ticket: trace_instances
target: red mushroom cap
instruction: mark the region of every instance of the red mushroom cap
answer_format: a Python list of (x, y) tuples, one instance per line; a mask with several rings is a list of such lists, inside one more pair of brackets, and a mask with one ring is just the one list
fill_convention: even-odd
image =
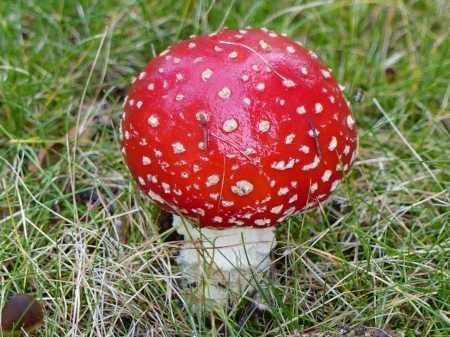
[(288, 38), (266, 30), (245, 29), (241, 30), (226, 30), (206, 36), (196, 37), (168, 48), (148, 64), (135, 80), (125, 104), (121, 127), (122, 147), (129, 169), (143, 192), (164, 209), (181, 214), (198, 222), (201, 227), (227, 228), (237, 226), (270, 227), (292, 215), (315, 207), (327, 198), (342, 180), (344, 173), (349, 172), (357, 155), (357, 138), (354, 120), (338, 84), (327, 67), (323, 65), (316, 55)]

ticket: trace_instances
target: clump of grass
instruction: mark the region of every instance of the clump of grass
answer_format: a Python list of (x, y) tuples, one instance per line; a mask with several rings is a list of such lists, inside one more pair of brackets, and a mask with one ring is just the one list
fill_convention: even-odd
[[(448, 154), (450, 139), (450, 81), (449, 4), (444, 0), (430, 2), (402, 1), (395, 3), (338, 1), (299, 2), (290, 0), (245, 2), (114, 1), (92, 2), (83, 0), (73, 5), (58, 1), (0, 2), (0, 292), (2, 305), (10, 293), (34, 292), (45, 306), (46, 322), (39, 336), (180, 336), (272, 336), (291, 333), (295, 329), (314, 331), (332, 329), (343, 323), (352, 327), (362, 325), (404, 331), (406, 336), (448, 335), (450, 315), (449, 296), (450, 174)], [(149, 202), (130, 181), (115, 134), (123, 100), (131, 78), (159, 51), (193, 34), (207, 33), (228, 26), (234, 28), (251, 25), (286, 33), (316, 51), (343, 84), (357, 121), (360, 140), (359, 157), (352, 174), (328, 202), (312, 212), (291, 218), (277, 228), (278, 245), (273, 254), (274, 263), (269, 275), (254, 285), (262, 302), (256, 307), (248, 294), (231, 309), (206, 312), (193, 306), (182, 285), (180, 272), (174, 260), (178, 246), (166, 215)], [(50, 143), (58, 144), (58, 161), (30, 173), (29, 165), (38, 163), (37, 153)], [(94, 114), (100, 117), (92, 126), (98, 131), (87, 141), (67, 139), (66, 134), (74, 127), (82, 129)], [(362, 87), (365, 99), (354, 103), (353, 90)]]

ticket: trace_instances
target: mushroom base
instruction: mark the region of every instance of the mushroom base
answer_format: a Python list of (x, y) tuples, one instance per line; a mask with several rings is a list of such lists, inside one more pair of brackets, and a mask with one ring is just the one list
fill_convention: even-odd
[(251, 284), (267, 270), (271, 263), (270, 252), (275, 247), (275, 236), (273, 228), (260, 228), (244, 227), (220, 230), (205, 228), (200, 229), (193, 226), (186, 220), (174, 215), (173, 225), (179, 234), (182, 234), (187, 242), (183, 246), (177, 259), (184, 272), (184, 281), (188, 284), (197, 283), (202, 285), (197, 294), (206, 298), (223, 304), (233, 302), (241, 294), (253, 288)]

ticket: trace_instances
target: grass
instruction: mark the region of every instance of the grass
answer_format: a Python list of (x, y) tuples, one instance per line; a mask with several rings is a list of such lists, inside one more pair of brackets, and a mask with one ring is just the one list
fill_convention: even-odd
[[(0, 1), (0, 304), (13, 292), (31, 292), (45, 305), (46, 323), (36, 336), (277, 336), (291, 333), (296, 329), (312, 331), (328, 330), (344, 324), (354, 327), (361, 325), (403, 331), (406, 336), (446, 336), (450, 334), (450, 158), (450, 33), (448, 1), (382, 1), (265, 1), (111, 1)], [(364, 100), (352, 103), (360, 140), (360, 153), (352, 174), (321, 209), (287, 220), (277, 228), (278, 245), (274, 253), (274, 262), (267, 292), (262, 294), (268, 309), (259, 311), (245, 298), (231, 309), (207, 313), (194, 307), (180, 286), (178, 268), (172, 264), (178, 246), (166, 224), (168, 218), (138, 192), (123, 164), (116, 134), (123, 100), (130, 86), (130, 79), (157, 53), (192, 34), (208, 33), (223, 27), (265, 26), (299, 41), (318, 53), (346, 89), (345, 93), (352, 102), (354, 88), (363, 88)], [(74, 127), (82, 128), (93, 115), (100, 116), (87, 126), (97, 131), (88, 139), (69, 139), (66, 135)], [(37, 165), (39, 150), (59, 151), (60, 161), (49, 158), (33, 173), (29, 165)], [(93, 204), (86, 200), (93, 190), (98, 198)]]

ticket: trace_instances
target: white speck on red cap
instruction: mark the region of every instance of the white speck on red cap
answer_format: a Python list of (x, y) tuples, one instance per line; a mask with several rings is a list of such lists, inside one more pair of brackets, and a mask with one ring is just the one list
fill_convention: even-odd
[(355, 122), (352, 116), (350, 115), (348, 115), (347, 118), (347, 124), (350, 129), (352, 129), (354, 124), (355, 124)]
[(298, 114), (302, 114), (306, 113), (306, 110), (304, 106), (299, 106), (301, 107), (298, 107), (296, 111), (297, 111)]
[(283, 207), (283, 205), (278, 205), (280, 206), (273, 207), (270, 212), (274, 214), (279, 214), (281, 211)]
[(214, 73), (209, 69), (208, 69), (202, 72), (202, 80), (205, 81), (206, 81), (206, 79), (210, 78), (210, 76)]
[(236, 183), (236, 186), (232, 186), (231, 188), (232, 192), (236, 193), (237, 195), (242, 196), (247, 195), (252, 192), (253, 188), (253, 185), (249, 182), (245, 180), (241, 180)]
[(326, 170), (323, 175), (321, 179), (322, 179), (323, 182), (327, 182), (332, 174), (332, 171), (330, 170)]
[(214, 222), (222, 223), (223, 220), (222, 217), (218, 216), (215, 216), (213, 219)]
[(238, 125), (235, 119), (231, 119), (224, 122), (223, 126), (223, 130), (226, 132), (231, 132), (237, 129)]
[(259, 131), (263, 132), (267, 132), (270, 128), (270, 122), (268, 121), (261, 121), (258, 126), (259, 127)]
[(307, 75), (308, 73), (308, 71), (306, 67), (302, 67), (301, 70), (302, 74)]
[(174, 58), (173, 61), (174, 64), (178, 64), (180, 61), (180, 59), (178, 58)]
[(287, 136), (285, 140), (286, 145), (287, 144), (291, 144), (293, 141), (295, 137), (295, 134), (291, 134)]
[(281, 162), (276, 162), (272, 163), (271, 167), (278, 170), (284, 170), (289, 169), (293, 167), (296, 161), (295, 159), (292, 159), (286, 164), (284, 160), (280, 161)]
[(148, 123), (153, 127), (157, 127), (159, 125), (159, 121), (157, 117), (158, 116), (153, 115), (148, 118)]
[(315, 104), (315, 109), (316, 113), (320, 113), (323, 111), (323, 107), (322, 104), (318, 103)]
[(280, 196), (287, 194), (289, 192), (289, 188), (287, 187), (282, 187), (284, 188), (280, 188), (278, 192), (276, 193)]
[(296, 194), (294, 195), (290, 198), (288, 202), (290, 203), (294, 202), (298, 199), (298, 195)]
[(291, 54), (295, 53), (295, 48), (293, 46), (289, 46), (287, 47), (286, 48), (287, 52)]
[(207, 178), (206, 186), (209, 187), (210, 187), (217, 184), (219, 181), (220, 180), (218, 175), (213, 175)]
[(184, 147), (180, 142), (175, 142), (177, 143), (172, 144), (173, 149), (175, 154), (177, 154), (185, 152), (185, 148)]
[(237, 57), (238, 53), (237, 55), (237, 52), (231, 52), (228, 56), (233, 59)]
[(313, 163), (311, 163), (302, 167), (302, 170), (306, 171), (312, 169), (316, 168), (320, 162), (320, 158), (317, 156), (315, 156)]
[(271, 220), (269, 219), (258, 219), (253, 222), (258, 226), (263, 226), (270, 225)]
[(330, 72), (325, 70), (321, 70), (322, 73), (325, 78), (329, 78), (331, 77), (331, 73)]
[(145, 156), (144, 157), (143, 155), (142, 160), (143, 165), (147, 165), (151, 164), (151, 162), (150, 158), (149, 158)]
[(219, 97), (224, 98), (229, 98), (231, 94), (231, 92), (229, 88), (227, 87), (223, 87), (225, 88), (221, 88), (223, 89), (218, 93)]
[(337, 141), (336, 137), (333, 136), (328, 147), (329, 150), (332, 151), (337, 147)]

